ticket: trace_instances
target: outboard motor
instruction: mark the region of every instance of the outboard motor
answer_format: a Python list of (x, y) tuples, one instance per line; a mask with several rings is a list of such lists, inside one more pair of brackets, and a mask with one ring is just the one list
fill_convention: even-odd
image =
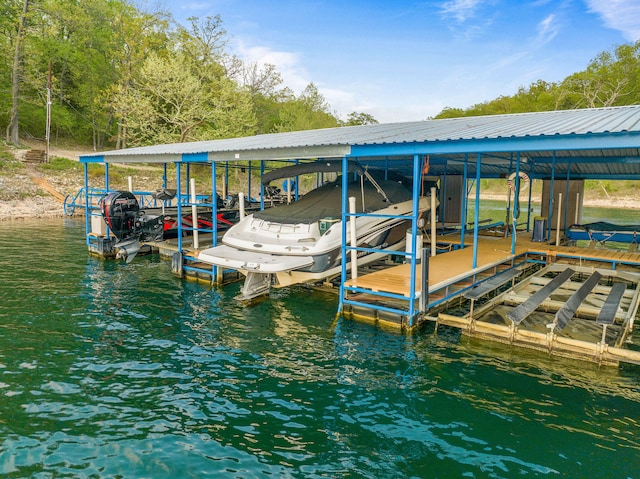
[(118, 251), (116, 258), (125, 258), (128, 264), (133, 259), (140, 249), (140, 242), (162, 240), (163, 235), (164, 215), (148, 215), (140, 211), (138, 201), (130, 191), (115, 191), (107, 194), (101, 198), (99, 204), (103, 218), (105, 222), (118, 241), (114, 246)]

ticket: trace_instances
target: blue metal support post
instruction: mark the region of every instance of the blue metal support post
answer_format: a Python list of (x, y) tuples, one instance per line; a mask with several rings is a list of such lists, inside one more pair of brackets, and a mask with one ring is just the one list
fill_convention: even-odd
[(447, 164), (446, 159), (444, 165), (444, 170), (442, 180), (442, 186), (440, 194), (442, 201), (440, 201), (440, 210), (442, 229), (444, 233), (446, 224), (445, 221), (446, 216), (447, 192)]
[(547, 234), (547, 241), (549, 241), (551, 237), (551, 226), (554, 214), (553, 212), (554, 206), (554, 195), (555, 179), (556, 157), (556, 151), (553, 151), (552, 161), (551, 178), (550, 186), (549, 203), (548, 211)]
[[(211, 167), (212, 209), (212, 247), (217, 246), (218, 226), (217, 218), (218, 210), (216, 175), (216, 162), (212, 160)], [(218, 268), (216, 265), (212, 265), (212, 283), (215, 283), (214, 278), (217, 278)]]
[(341, 246), (341, 256), (342, 260), (341, 269), (341, 278), (339, 292), (339, 302), (338, 313), (343, 311), (345, 295), (344, 284), (347, 279), (347, 221), (349, 217), (347, 213), (348, 209), (348, 161), (346, 156), (343, 156), (342, 161), (342, 229), (341, 233), (342, 237)]
[(177, 245), (178, 251), (182, 256), (183, 252), (182, 231), (182, 218), (181, 177), (181, 162), (176, 162), (176, 187), (177, 209), (177, 215), (178, 235), (177, 237), (178, 241)]
[(461, 230), (460, 247), (463, 248), (465, 247), (465, 243), (464, 238), (465, 238), (467, 218), (468, 196), (467, 188), (468, 174), (468, 155), (466, 152), (464, 156), (463, 180), (464, 196), (461, 207)]
[(570, 189), (571, 167), (571, 161), (569, 160), (567, 164), (567, 170), (565, 190), (565, 199), (563, 207), (564, 212), (563, 219), (563, 233), (567, 234), (566, 233), (567, 227), (568, 222), (567, 221), (568, 216), (569, 196)]
[(265, 191), (264, 186), (262, 182), (262, 178), (264, 174), (265, 166), (264, 167), (265, 161), (261, 159), (260, 166), (260, 210), (264, 210), (264, 203)]
[[(422, 180), (422, 167), (420, 155), (414, 153), (413, 164), (413, 182), (412, 205), (411, 238), (410, 271), (410, 277), (409, 308), (408, 313), (409, 327), (414, 327), (414, 317), (416, 313), (415, 300), (416, 296), (417, 260), (417, 245), (418, 219), (419, 212), (420, 188)], [(419, 249), (422, 250), (422, 244)]]
[[(478, 239), (479, 225), (480, 197), (480, 189), (481, 167), (481, 160), (482, 156), (481, 153), (478, 153), (476, 163), (476, 188), (475, 201), (474, 224), (474, 231), (473, 254), (472, 267), (473, 269), (477, 268)], [(466, 223), (466, 216), (464, 220)]]
[(511, 253), (515, 254), (516, 239), (517, 231), (517, 220), (519, 216), (520, 212), (519, 198), (520, 190), (520, 162), (521, 158), (520, 156), (520, 152), (516, 152), (516, 169), (515, 174), (514, 199), (512, 207), (512, 232)]
[(90, 227), (90, 219), (89, 204), (88, 195), (89, 187), (88, 183), (89, 179), (88, 174), (88, 163), (84, 163), (84, 173), (85, 197), (85, 237), (87, 245), (89, 245), (89, 233), (91, 232)]
[(533, 180), (531, 163), (529, 161), (529, 190), (528, 194), (527, 213), (527, 226), (526, 231), (528, 232), (530, 231), (531, 219), (531, 213), (532, 209), (531, 205), (532, 201), (532, 194)]

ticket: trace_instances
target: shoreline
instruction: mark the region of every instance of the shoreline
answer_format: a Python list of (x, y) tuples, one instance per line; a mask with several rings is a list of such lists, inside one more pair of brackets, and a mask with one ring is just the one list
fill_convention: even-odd
[[(61, 218), (65, 217), (63, 204), (51, 196), (30, 196), (22, 199), (0, 200), (0, 221), (16, 221), (43, 218)], [(613, 198), (611, 199), (598, 199), (585, 201), (583, 206), (588, 207), (611, 208), (619, 209), (640, 210), (640, 200), (629, 198)], [(501, 195), (493, 195), (489, 194), (481, 196), (481, 200), (503, 201), (506, 203), (508, 197)], [(71, 217), (84, 217), (84, 210), (81, 209)], [(539, 204), (540, 200), (539, 199), (532, 199), (532, 203)], [(475, 199), (470, 196), (470, 200)]]

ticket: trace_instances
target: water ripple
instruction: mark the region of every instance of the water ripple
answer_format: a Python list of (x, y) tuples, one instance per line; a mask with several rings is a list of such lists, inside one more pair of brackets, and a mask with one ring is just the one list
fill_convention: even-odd
[[(633, 477), (640, 468), (640, 382), (637, 368), (627, 367), (612, 371), (537, 354), (469, 342), (450, 330), (434, 335), (428, 328), (408, 336), (335, 317), (336, 297), (298, 287), (275, 291), (272, 299), (247, 308), (231, 300), (239, 285), (217, 289), (174, 279), (168, 263), (155, 257), (141, 257), (129, 265), (88, 257), (80, 223), (63, 226), (51, 222), (15, 228), (0, 224), (0, 409), (0, 473), (1, 477), (140, 478), (212, 477), (355, 478), (439, 477), (510, 478), (516, 476)], [(28, 245), (32, 254), (21, 258), (16, 243)]]

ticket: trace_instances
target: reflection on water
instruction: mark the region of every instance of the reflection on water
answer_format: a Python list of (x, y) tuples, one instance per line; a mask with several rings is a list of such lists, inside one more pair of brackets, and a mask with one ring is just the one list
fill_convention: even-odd
[(640, 369), (629, 366), (613, 370), (471, 340), (443, 327), (435, 336), (429, 326), (410, 336), (336, 318), (337, 298), (300, 287), (275, 291), (271, 299), (246, 308), (233, 301), (238, 284), (216, 290), (172, 277), (169, 264), (155, 257), (136, 258), (133, 263), (107, 262), (87, 256), (81, 222), (0, 223), (0, 476), (4, 477), (353, 477), (376, 478), (417, 477), (499, 477), (561, 475), (567, 477), (634, 477), (639, 469)]

